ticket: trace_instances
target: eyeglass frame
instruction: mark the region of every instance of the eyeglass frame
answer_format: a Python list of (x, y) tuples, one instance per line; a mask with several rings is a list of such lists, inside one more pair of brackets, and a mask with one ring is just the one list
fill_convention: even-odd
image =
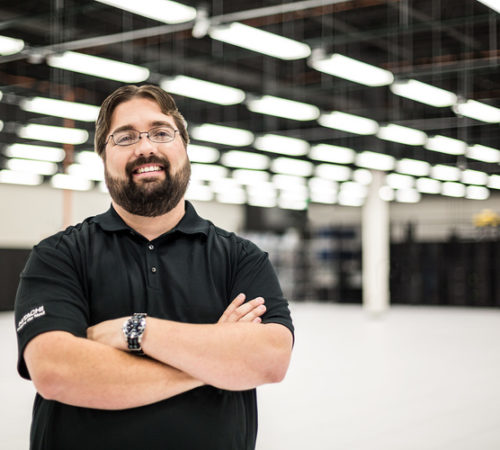
[[(137, 133), (137, 141), (126, 144), (120, 144), (115, 141), (114, 135), (115, 133), (109, 135), (108, 139), (106, 140), (105, 144), (106, 146), (111, 139), (115, 146), (126, 147), (139, 143), (141, 139), (143, 134), (145, 134), (150, 142), (157, 143), (169, 143), (175, 141), (176, 133), (180, 133), (180, 131), (171, 127), (167, 126), (160, 126), (162, 125), (153, 127), (147, 131), (143, 131), (141, 132), (132, 128), (127, 130), (121, 130), (117, 132), (119, 133), (128, 131), (132, 131)], [(152, 140), (149, 134), (151, 131), (156, 129), (167, 129), (173, 131), (173, 135), (171, 140), (165, 141), (156, 141)]]

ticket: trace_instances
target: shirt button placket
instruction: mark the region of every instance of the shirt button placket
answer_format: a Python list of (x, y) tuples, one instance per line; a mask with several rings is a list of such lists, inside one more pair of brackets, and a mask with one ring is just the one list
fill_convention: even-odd
[(146, 255), (147, 264), (149, 275), (148, 277), (149, 281), (149, 285), (152, 287), (158, 287), (159, 281), (156, 275), (158, 271), (158, 264), (156, 248), (154, 244), (148, 242), (147, 246)]

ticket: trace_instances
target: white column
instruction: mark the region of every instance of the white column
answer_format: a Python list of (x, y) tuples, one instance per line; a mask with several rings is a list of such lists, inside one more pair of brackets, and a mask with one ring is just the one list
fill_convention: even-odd
[(362, 268), (363, 306), (365, 310), (371, 313), (382, 313), (389, 308), (390, 295), (389, 290), (390, 237), (389, 222), (389, 204), (380, 198), (379, 189), (384, 185), (385, 173), (380, 171), (371, 171), (373, 179), (362, 211)]

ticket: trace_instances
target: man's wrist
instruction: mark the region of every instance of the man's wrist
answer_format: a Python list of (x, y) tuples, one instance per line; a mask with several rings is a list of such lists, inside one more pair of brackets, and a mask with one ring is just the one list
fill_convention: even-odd
[(144, 355), (142, 348), (142, 341), (146, 328), (146, 321), (147, 313), (134, 313), (130, 318), (125, 321), (122, 328), (123, 332), (127, 345), (128, 350), (133, 353), (140, 355)]

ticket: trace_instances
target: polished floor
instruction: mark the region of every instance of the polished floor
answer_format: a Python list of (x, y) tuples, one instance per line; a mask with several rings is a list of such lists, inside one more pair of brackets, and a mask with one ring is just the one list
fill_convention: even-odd
[[(296, 329), (296, 341), (293, 358), (287, 378), (281, 384), (264, 386), (259, 389), (260, 420), (257, 450), (500, 450), (500, 310), (412, 307), (395, 306), (383, 316), (371, 317), (358, 306), (311, 303), (293, 303), (292, 308)], [(2, 357), (0, 368), (0, 450), (26, 450), (33, 393), (30, 383), (18, 378), (15, 369), (16, 353), (12, 313), (0, 313), (0, 338)]]

